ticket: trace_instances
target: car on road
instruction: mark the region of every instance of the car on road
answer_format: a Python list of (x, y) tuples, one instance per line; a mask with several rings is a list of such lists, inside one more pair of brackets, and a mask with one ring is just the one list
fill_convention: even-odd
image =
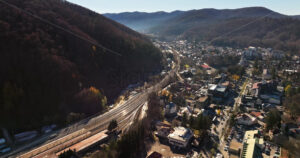
[(224, 148), (224, 151), (228, 151), (228, 147), (226, 145)]
[(221, 153), (217, 153), (216, 158), (223, 158), (223, 155)]
[(266, 150), (265, 153), (266, 155), (270, 156), (270, 150)]

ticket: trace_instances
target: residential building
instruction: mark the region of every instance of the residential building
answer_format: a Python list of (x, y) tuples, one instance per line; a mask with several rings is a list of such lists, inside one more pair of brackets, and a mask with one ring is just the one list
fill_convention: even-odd
[(261, 94), (260, 97), (261, 99), (268, 103), (273, 104), (280, 105), (281, 103), (281, 97), (277, 95), (267, 94)]
[(165, 106), (165, 115), (168, 116), (173, 116), (177, 114), (177, 108), (176, 104), (175, 104), (172, 102), (171, 102)]
[(169, 143), (174, 146), (177, 147), (182, 148), (186, 148), (191, 140), (191, 139), (193, 136), (193, 132), (188, 128), (183, 127), (179, 126), (174, 128), (174, 132), (168, 135)]
[(163, 138), (167, 138), (170, 133), (171, 133), (172, 129), (168, 127), (164, 127), (157, 129), (157, 131), (155, 133), (156, 136)]
[(272, 75), (270, 75), (268, 69), (263, 69), (263, 73), (262, 76), (264, 80), (270, 80), (272, 77)]
[(257, 123), (257, 119), (254, 117), (248, 114), (245, 113), (237, 117), (237, 123), (240, 124), (249, 126), (253, 125)]
[(242, 144), (236, 141), (237, 140), (232, 140), (234, 141), (231, 141), (229, 148), (229, 150), (228, 150), (230, 154), (239, 156), (240, 154)]
[(173, 129), (172, 129), (170, 124), (166, 122), (160, 122), (160, 121), (156, 123), (155, 126), (156, 130), (155, 135), (161, 138), (167, 138), (170, 133), (171, 133)]
[(217, 102), (215, 103), (219, 103), (223, 101), (223, 99), (227, 97), (228, 93), (228, 88), (226, 86), (213, 84), (209, 84), (208, 94), (212, 97), (212, 101)]
[(156, 152), (152, 152), (147, 158), (162, 158), (163, 157), (162, 154), (159, 153), (155, 151)]
[(253, 111), (252, 110), (251, 115), (262, 121), (264, 120), (264, 117), (261, 112)]
[(184, 107), (181, 107), (177, 113), (178, 116), (182, 117), (184, 114), (184, 113), (187, 114), (188, 118), (189, 117), (193, 114), (193, 109), (188, 106)]
[(212, 69), (211, 68), (209, 65), (205, 64), (201, 65), (202, 68), (208, 70)]
[(197, 107), (202, 108), (207, 107), (209, 103), (209, 99), (208, 96), (204, 96), (202, 97), (201, 97), (198, 99), (196, 105), (197, 103)]

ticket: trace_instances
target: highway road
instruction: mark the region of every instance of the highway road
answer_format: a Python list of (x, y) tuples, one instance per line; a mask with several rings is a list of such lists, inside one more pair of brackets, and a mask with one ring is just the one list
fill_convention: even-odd
[[(149, 93), (155, 92), (168, 85), (170, 78), (175, 76), (179, 69), (178, 61), (174, 69), (170, 70), (168, 74), (161, 81), (155, 85), (135, 95), (130, 97), (126, 102), (118, 106), (103, 114), (94, 116), (83, 120), (64, 128), (44, 136), (39, 139), (32, 142), (16, 150), (8, 155), (3, 155), (6, 157), (19, 157), (23, 158), (36, 157), (52, 157), (55, 153), (60, 151), (72, 145), (90, 137), (102, 131), (106, 130), (111, 120), (116, 119), (119, 125), (119, 128), (123, 130), (129, 128), (145, 103), (147, 102)], [(55, 137), (51, 139), (50, 135), (55, 135)]]

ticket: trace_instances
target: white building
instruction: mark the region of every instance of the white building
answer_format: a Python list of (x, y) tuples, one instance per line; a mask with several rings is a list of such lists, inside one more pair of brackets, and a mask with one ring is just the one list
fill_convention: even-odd
[(176, 115), (177, 111), (177, 107), (176, 104), (175, 104), (172, 102), (171, 102), (165, 106), (165, 115)]
[(186, 148), (188, 144), (193, 136), (193, 132), (190, 129), (182, 127), (175, 127), (174, 130), (174, 132), (168, 135), (169, 143), (174, 146), (181, 148)]
[(185, 107), (181, 107), (177, 113), (177, 115), (182, 117), (184, 114), (185, 112), (189, 118), (192, 114), (193, 110), (188, 106)]
[(251, 131), (246, 131), (245, 136), (244, 134), (243, 145), (242, 152), (240, 156), (242, 158), (263, 158), (262, 154), (262, 150), (264, 147), (264, 143), (263, 138), (260, 138), (258, 130), (255, 130)]

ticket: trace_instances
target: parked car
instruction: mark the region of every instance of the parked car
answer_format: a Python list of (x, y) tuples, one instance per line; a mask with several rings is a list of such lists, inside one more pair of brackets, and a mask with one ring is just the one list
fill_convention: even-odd
[(12, 149), (9, 147), (5, 148), (1, 150), (0, 149), (0, 154), (2, 154), (10, 151)]
[(0, 145), (0, 150), (8, 146), (5, 145), (7, 144), (4, 144)]

